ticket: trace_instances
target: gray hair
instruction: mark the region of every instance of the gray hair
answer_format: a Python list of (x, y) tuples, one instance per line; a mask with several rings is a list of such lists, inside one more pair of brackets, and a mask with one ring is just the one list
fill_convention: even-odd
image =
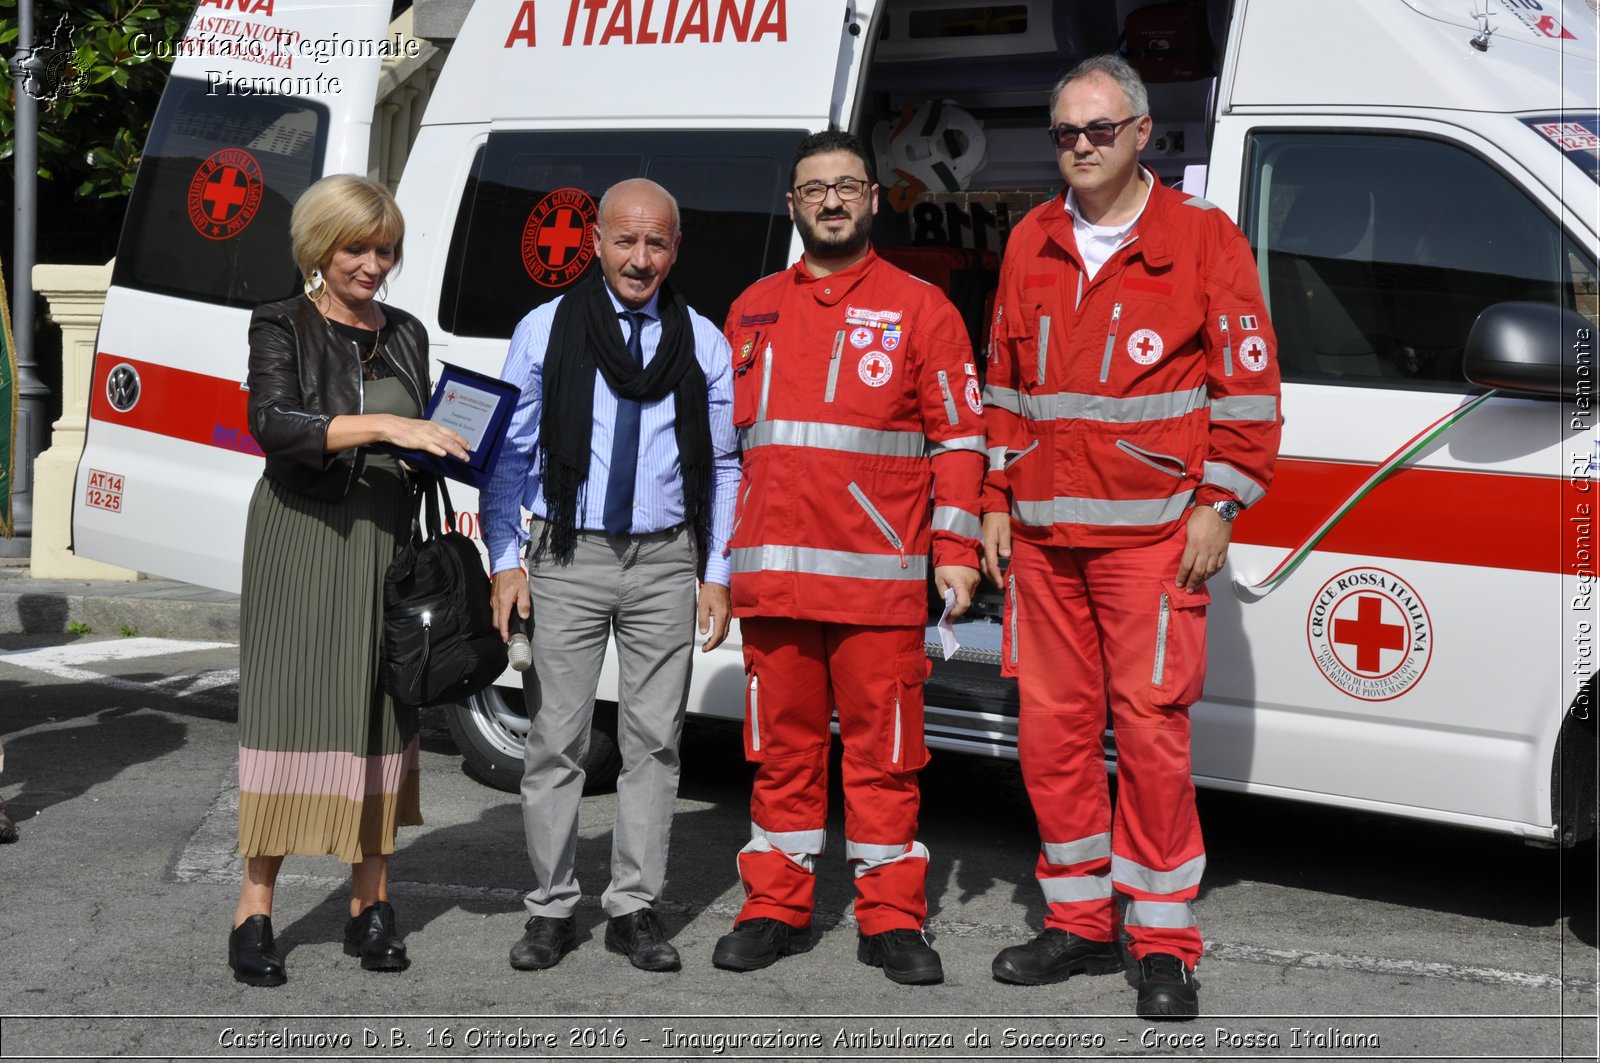
[(1129, 104), (1132, 116), (1143, 116), (1149, 114), (1149, 101), (1147, 89), (1137, 71), (1122, 57), (1112, 52), (1084, 59), (1066, 73), (1054, 87), (1049, 98), (1050, 121), (1055, 121), (1055, 108), (1062, 93), (1068, 85), (1098, 73), (1112, 78), (1123, 91)]

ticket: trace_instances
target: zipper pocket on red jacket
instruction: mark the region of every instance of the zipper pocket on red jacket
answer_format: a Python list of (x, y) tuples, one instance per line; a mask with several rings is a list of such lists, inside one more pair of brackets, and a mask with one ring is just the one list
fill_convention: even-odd
[(1187, 473), (1187, 469), (1182, 459), (1176, 456), (1148, 450), (1137, 446), (1124, 439), (1117, 439), (1114, 445), (1125, 454), (1163, 473), (1182, 479)]
[(848, 489), (857, 502), (898, 553), (901, 569), (909, 568), (908, 560), (904, 551), (903, 541), (894, 529), (867, 497), (864, 492), (854, 480), (848, 484)]
[(959, 417), (957, 409), (949, 383), (947, 370), (938, 370), (937, 375), (938, 383), (942, 394), (948, 423), (953, 426), (958, 425)]
[(824, 401), (828, 403), (834, 402), (841, 359), (842, 349), (846, 339), (846, 330), (841, 329), (837, 331), (831, 354)]
[(1119, 333), (1122, 305), (1119, 301), (1114, 306), (1109, 332), (1104, 351), (1101, 373), (1099, 378), (1101, 382), (1108, 381), (1114, 347)]
[(759, 753), (761, 746), (759, 719), (759, 677), (752, 672), (748, 689), (748, 701), (752, 750)]
[(757, 414), (757, 421), (767, 420), (768, 405), (772, 372), (773, 355), (772, 346), (770, 341), (766, 346), (763, 356), (762, 374)]
[(1231, 377), (1233, 373), (1233, 355), (1228, 315), (1219, 315), (1219, 324), (1223, 345), (1224, 375)]
[(1046, 381), (1048, 342), (1050, 331), (1051, 319), (1050, 315), (1042, 315), (1039, 319), (1037, 334), (1038, 341), (1037, 348), (1037, 385), (1042, 386)]

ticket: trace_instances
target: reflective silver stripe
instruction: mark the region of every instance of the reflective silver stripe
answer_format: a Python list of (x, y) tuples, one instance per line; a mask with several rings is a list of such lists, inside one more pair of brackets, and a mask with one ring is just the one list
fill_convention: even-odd
[(1067, 842), (1056, 843), (1042, 842), (1042, 850), (1048, 863), (1058, 865), (1068, 865), (1096, 859), (1104, 859), (1111, 856), (1111, 834), (1106, 832)]
[(993, 407), (1003, 409), (1015, 414), (1021, 414), (1021, 403), (1020, 394), (1017, 390), (993, 385), (984, 387), (982, 394), (983, 405), (987, 408)]
[(977, 539), (981, 537), (981, 523), (980, 518), (960, 508), (948, 506), (940, 506), (934, 510), (931, 528), (936, 531), (948, 531), (968, 538)]
[(983, 400), (986, 406), (998, 407), (1033, 421), (1066, 420), (1087, 420), (1110, 423), (1133, 423), (1181, 418), (1209, 404), (1205, 386), (1179, 391), (1128, 397), (1119, 397), (1072, 392), (1025, 394), (1009, 388), (991, 386), (984, 389)]
[(1046, 903), (1068, 903), (1107, 900), (1112, 896), (1113, 889), (1111, 878), (1105, 875), (1088, 876), (1069, 876), (1042, 878), (1038, 880)]
[(734, 572), (749, 574), (765, 571), (791, 572), (848, 578), (905, 581), (924, 581), (927, 574), (927, 556), (906, 557), (904, 568), (898, 555), (856, 553), (805, 547), (770, 545), (740, 548), (730, 551)]
[(948, 374), (946, 370), (938, 370), (937, 377), (944, 402), (947, 419), (950, 425), (955, 425), (959, 423), (959, 417), (949, 383)]
[[(774, 852), (779, 853), (806, 873), (814, 873), (816, 854), (786, 852), (773, 845), (765, 836), (752, 838), (740, 851), (740, 855)], [(743, 880), (742, 868), (738, 873)]]
[(1186, 476), (1187, 470), (1183, 460), (1179, 457), (1141, 448), (1123, 439), (1118, 439), (1114, 445), (1125, 454), (1165, 474), (1180, 479)]
[(1044, 315), (1039, 318), (1038, 333), (1037, 362), (1037, 382), (1041, 387), (1046, 379), (1048, 344), (1051, 322), (1050, 316)]
[(761, 384), (757, 415), (757, 420), (765, 420), (767, 417), (773, 358), (772, 346), (770, 341), (766, 346), (763, 356), (763, 374)]
[(1175, 929), (1195, 927), (1196, 921), (1192, 905), (1188, 902), (1156, 902), (1131, 899), (1124, 908), (1123, 925)]
[(1220, 462), (1206, 461), (1204, 465), (1203, 482), (1223, 488), (1232, 492), (1244, 506), (1249, 506), (1264, 497), (1265, 490), (1252, 479), (1230, 465)]
[(846, 337), (846, 331), (841, 329), (837, 331), (831, 357), (825, 395), (825, 402), (833, 403), (835, 396), (842, 350)]
[(1260, 421), (1277, 422), (1278, 403), (1276, 396), (1230, 396), (1213, 400), (1210, 409), (1210, 418), (1212, 422), (1225, 421)]
[(864, 455), (911, 458), (922, 456), (927, 444), (923, 435), (917, 432), (887, 431), (820, 422), (789, 421), (785, 420), (769, 421), (762, 420), (741, 431), (741, 445), (746, 452), (762, 446), (778, 445), (839, 451)]
[(774, 848), (791, 854), (806, 853), (819, 854), (824, 851), (825, 837), (825, 829), (782, 832), (766, 830), (752, 820), (751, 827), (751, 839), (765, 838)]
[(1008, 618), (1010, 631), (1010, 663), (1015, 666), (1018, 662), (1019, 652), (1019, 640), (1016, 585), (1014, 574), (1008, 571), (1007, 576), (1007, 581), (1009, 600)]
[(1033, 527), (1046, 527), (1058, 523), (1104, 526), (1143, 526), (1163, 524), (1178, 519), (1189, 506), (1193, 492), (1185, 491), (1167, 498), (1116, 500), (1060, 496), (1048, 501), (1013, 501), (1011, 509), (1013, 517)]
[(1006, 466), (1006, 458), (1007, 448), (1001, 446), (988, 448), (988, 471), (1002, 471)]
[(1156, 644), (1152, 678), (1152, 685), (1159, 688), (1164, 681), (1165, 663), (1170, 625), (1171, 611), (1170, 598), (1167, 592), (1163, 591), (1160, 598), (1156, 638)]
[(914, 859), (929, 860), (929, 852), (921, 842), (913, 842), (907, 845), (884, 846), (855, 843), (846, 839), (846, 860), (854, 864), (854, 875), (858, 878), (882, 866), (904, 860)]
[(982, 435), (973, 435), (948, 439), (941, 441), (928, 439), (929, 448), (928, 453), (930, 457), (948, 452), (969, 451), (980, 454), (985, 454), (986, 437)]
[(898, 764), (901, 759), (902, 733), (902, 706), (900, 693), (897, 692), (895, 700), (893, 740), (891, 763)]
[(1205, 866), (1206, 859), (1203, 853), (1168, 871), (1160, 871), (1146, 867), (1122, 856), (1112, 856), (1112, 877), (1116, 883), (1148, 893), (1159, 894), (1171, 894), (1199, 886)]
[(1015, 464), (1022, 458), (1039, 446), (1039, 440), (1036, 439), (1028, 446), (1019, 451), (1007, 451), (1003, 466), (1003, 468), (1008, 469)]
[(1195, 196), (1185, 201), (1186, 205), (1202, 210), (1211, 210), (1218, 209), (1215, 204), (1201, 197)]

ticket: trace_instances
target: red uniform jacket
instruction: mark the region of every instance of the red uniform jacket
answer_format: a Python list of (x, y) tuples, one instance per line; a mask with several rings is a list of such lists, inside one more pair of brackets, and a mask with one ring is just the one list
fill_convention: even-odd
[(1083, 269), (1063, 195), (1033, 210), (1011, 232), (1003, 261), (985, 393), (989, 464), (983, 511), (1011, 511), (1015, 535), (1040, 544), (1076, 547), (1113, 547), (1149, 544), (1171, 535), (1191, 506), (1232, 498), (1247, 506), (1262, 497), (1270, 483), (1281, 431), (1276, 341), (1264, 305), (1254, 260), (1242, 232), (1214, 205), (1155, 183), (1135, 230), (1091, 280)]
[(725, 330), (733, 349), (735, 409), (743, 451), (743, 473), (732, 541), (732, 601), (736, 616), (760, 615), (866, 625), (924, 625), (928, 614), (926, 589), (930, 544), (934, 565), (977, 566), (984, 443), (980, 389), (964, 324), (943, 293), (871, 253), (860, 264), (823, 278), (813, 278), (801, 263), (755, 283), (731, 306)]

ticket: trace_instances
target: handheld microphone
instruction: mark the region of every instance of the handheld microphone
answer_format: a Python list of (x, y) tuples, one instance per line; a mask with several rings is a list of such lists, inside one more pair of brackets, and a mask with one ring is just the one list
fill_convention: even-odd
[(507, 646), (508, 661), (513, 671), (524, 672), (532, 665), (533, 655), (529, 637), (531, 618), (522, 618), (513, 606), (509, 619), (509, 624), (512, 634)]

